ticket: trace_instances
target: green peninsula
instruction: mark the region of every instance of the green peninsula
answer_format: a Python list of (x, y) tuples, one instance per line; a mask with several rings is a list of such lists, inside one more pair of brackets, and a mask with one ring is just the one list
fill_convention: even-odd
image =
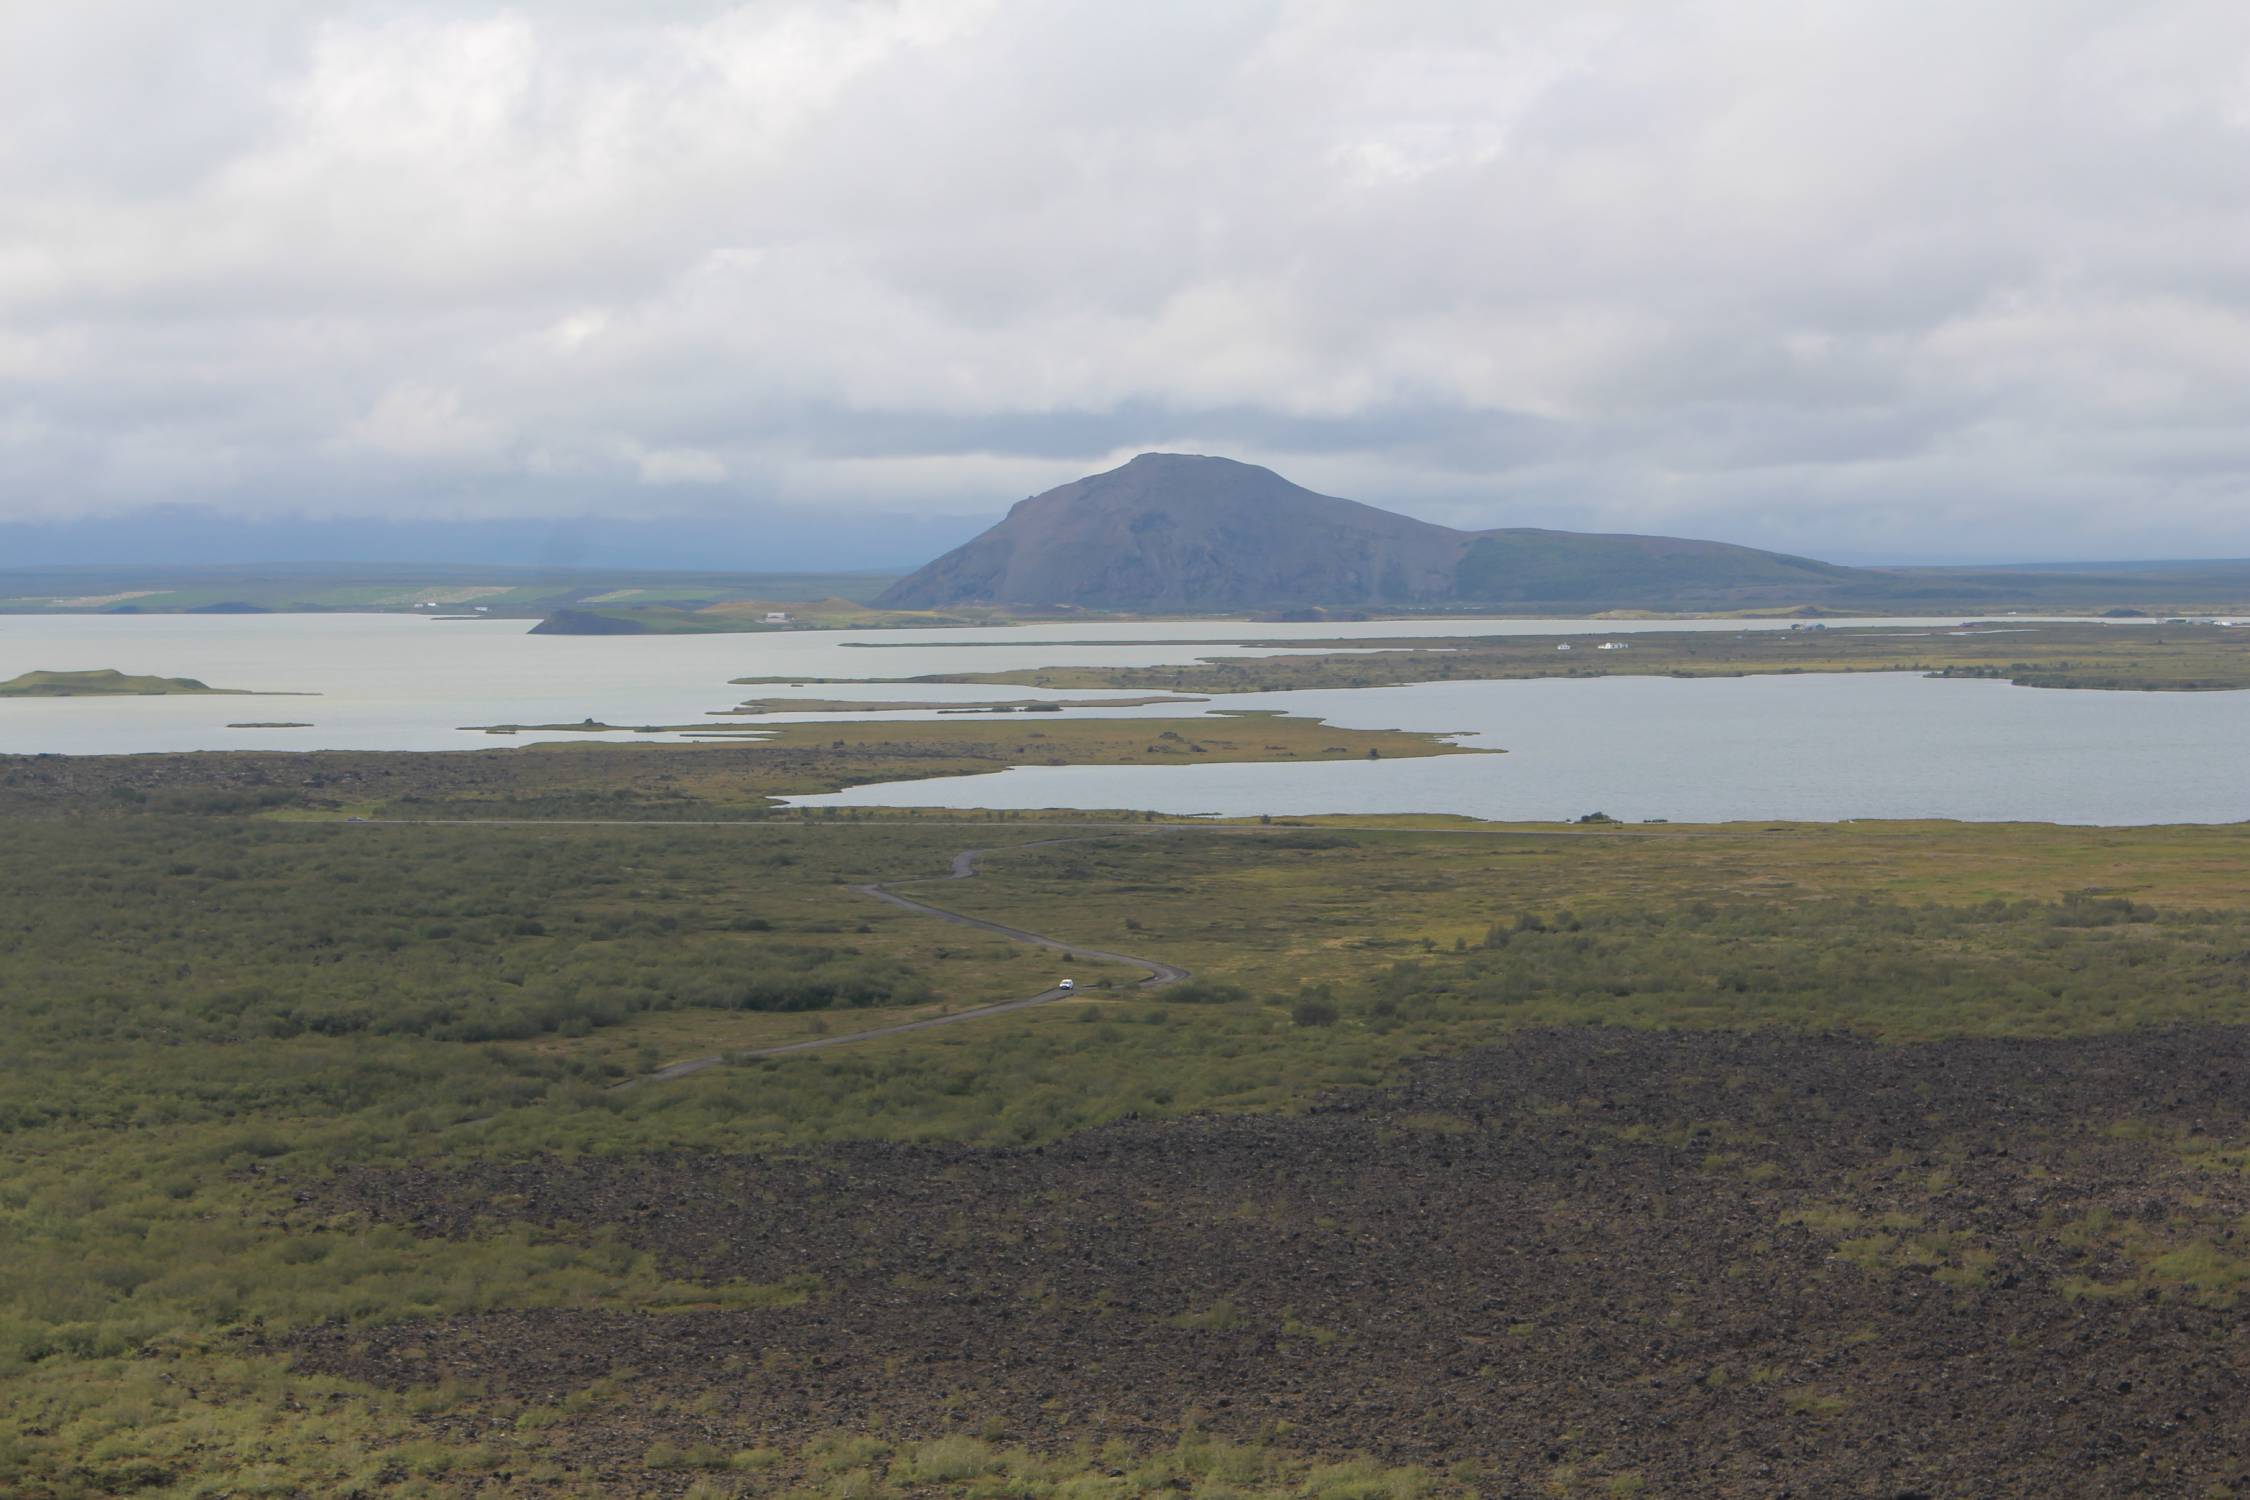
[(128, 674), (112, 669), (80, 671), (29, 671), (0, 684), (0, 697), (146, 696), (151, 695), (247, 695), (247, 690), (214, 688), (194, 678)]

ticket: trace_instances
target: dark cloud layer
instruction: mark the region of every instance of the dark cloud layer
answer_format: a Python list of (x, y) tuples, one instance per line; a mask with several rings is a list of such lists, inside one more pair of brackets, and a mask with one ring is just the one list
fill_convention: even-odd
[(967, 517), (1148, 447), (1234, 453), (1318, 487), (1464, 525), (1524, 523), (1702, 533), (1857, 559), (2250, 554), (2250, 16), (2239, 4), (1740, 0), (1690, 7), (1545, 3), (873, 4), (93, 3), (0, 14), (0, 535), (93, 536), (160, 506), (268, 526), (693, 519), (739, 535), (747, 515)]

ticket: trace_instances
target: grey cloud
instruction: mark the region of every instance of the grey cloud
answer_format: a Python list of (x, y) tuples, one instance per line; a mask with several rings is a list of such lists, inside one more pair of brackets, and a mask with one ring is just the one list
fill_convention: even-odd
[(986, 0), (658, 5), (225, 1), (14, 8), (0, 22), (0, 521), (114, 518), (182, 502), (249, 517), (489, 519), (634, 514), (727, 518), (764, 505), (819, 504), (837, 515), (974, 514), (1146, 447), (1195, 446), (1272, 464), (1308, 484), (1468, 525), (1527, 523), (1706, 533), (1868, 558), (2249, 552), (2250, 215), (2250, 12), (2211, 0), (2120, 7), (2069, 0), (1606, 7), (1542, 3), (998, 4)]

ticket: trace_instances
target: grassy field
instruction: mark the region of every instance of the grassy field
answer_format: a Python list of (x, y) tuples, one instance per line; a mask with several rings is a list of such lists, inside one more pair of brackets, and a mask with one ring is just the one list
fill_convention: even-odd
[(792, 601), (776, 598), (730, 598), (715, 602), (670, 604), (657, 597), (643, 600), (596, 597), (583, 606), (555, 612), (538, 628), (542, 634), (665, 634), (756, 633), (775, 630), (891, 629), (953, 627), (1007, 624), (1020, 617), (1021, 612), (1005, 608), (968, 606), (945, 610), (877, 610), (840, 596)]
[(0, 697), (148, 696), (153, 695), (242, 695), (246, 690), (215, 689), (197, 679), (127, 674), (111, 669), (75, 671), (30, 671), (0, 683)]
[[(825, 722), (751, 725), (713, 731), (711, 744), (547, 744), (473, 752), (212, 752), (115, 757), (0, 757), (0, 816), (98, 817), (139, 811), (260, 812), (318, 818), (385, 814), (416, 817), (741, 818), (794, 817), (772, 799), (863, 784), (982, 773), (1014, 765), (1100, 765), (1365, 759), (1475, 753), (1429, 734), (1339, 729), (1311, 719), (1265, 715), (1199, 719), (1062, 719), (1046, 715), (964, 716), (929, 723)], [(559, 725), (605, 739), (635, 732), (629, 726)]]
[[(1412, 1064), (1591, 1025), (1661, 1034), (1854, 1035), (1884, 1048), (2127, 1036), (2250, 1021), (2250, 832), (2234, 828), (2107, 830), (1936, 824), (1562, 830), (1335, 820), (1151, 833), (1148, 821), (1067, 831), (1082, 841), (994, 854), (979, 879), (919, 890), (960, 910), (1194, 968), (1190, 984), (1141, 999), (1113, 987), (1133, 975), (1081, 966), (1079, 1000), (988, 1021), (619, 1090), (611, 1086), (678, 1057), (721, 1054), (1029, 993), (1053, 980), (1048, 956), (856, 897), (850, 885), (941, 875), (952, 852), (1061, 834), (1037, 819), (760, 817), (767, 791), (1066, 746), (1071, 754), (1366, 753), (1357, 736), (1257, 719), (1174, 745), (1156, 722), (1025, 724), (917, 724), (911, 754), (894, 726), (790, 726), (778, 765), (748, 747), (629, 747), (424, 757), (222, 756), (11, 762), (0, 768), (0, 1014), (11, 1042), (1, 1063), (0, 1490), (31, 1496), (143, 1493), (686, 1493), (1395, 1496), (1478, 1491), (1503, 1460), (1433, 1443), (1394, 1453), (1375, 1427), (1241, 1422), (1199, 1401), (1049, 1430), (999, 1404), (932, 1409), (903, 1365), (875, 1401), (785, 1423), (624, 1362), (534, 1392), (497, 1365), (409, 1379), (381, 1373), (397, 1350), (534, 1321), (530, 1363), (573, 1346), (551, 1319), (677, 1319), (793, 1340), (850, 1278), (824, 1254), (735, 1268), (683, 1250), (628, 1210), (589, 1221), (528, 1219), (505, 1197), (446, 1234), (330, 1200), (340, 1173), (405, 1174), (528, 1160), (639, 1161), (649, 1152), (788, 1158), (857, 1142), (1012, 1152), (1169, 1117), (1290, 1118), (1338, 1092), (1395, 1086)], [(2234, 1245), (2250, 1128), (2222, 1108), (2180, 1118), (2157, 1077), (2103, 1095), (2034, 1167), (2053, 1176), (2045, 1234), (2075, 1257), (2025, 1305), (2226, 1308), (2250, 1276)], [(2003, 1263), (2017, 1241), (1959, 1205), (1960, 1183), (1990, 1145), (1940, 1139), (1910, 1181), (1761, 1167), (1777, 1127), (1728, 1114), (1768, 1095), (1756, 1087), (1619, 1141), (1679, 1141), (1684, 1173), (1744, 1200), (1854, 1289)], [(1266, 1295), (1203, 1266), (1208, 1301), (1160, 1311), (1184, 1358), (1255, 1333), (1219, 1304)], [(2071, 1176), (2087, 1151), (2163, 1165), (2161, 1215), (2119, 1210)], [(1866, 1394), (1808, 1353), (1766, 1400), (1783, 1423)], [(1542, 1461), (1554, 1494), (1634, 1493), (1623, 1449)], [(484, 814), (671, 818), (674, 826), (453, 826), (380, 820)], [(1438, 1141), (1459, 1128), (1443, 1103), (1408, 1108), (1369, 1141)], [(1222, 1188), (1210, 1225), (1239, 1222)]]
[[(2188, 929), (2250, 906), (2250, 832), (2240, 829), (2090, 831), (2039, 826), (1858, 823), (1628, 830), (1354, 828), (1337, 819), (1322, 826), (1198, 844), (1192, 881), (1178, 877), (1179, 851), (1166, 841), (1129, 838), (993, 858), (994, 879), (950, 894), (957, 908), (989, 916), (1027, 904), (1095, 944), (1132, 944), (1178, 957), (1214, 983), (1289, 992), (1346, 984), (1442, 1006), (1463, 987), (1508, 974), (1507, 1014), (1520, 1023), (1848, 1024), (1897, 1039), (1959, 1032), (2046, 1034), (2209, 1015), (2196, 987), (2118, 970), (2115, 998), (2097, 1001), (2091, 988), (2113, 948), (2059, 938), (2082, 908), (2087, 931), (2114, 935), (2113, 906), (2169, 912)], [(2059, 981), (2073, 996), (2037, 998)]]
[(1742, 632), (1644, 632), (1613, 636), (1623, 649), (1602, 650), (1602, 640), (1588, 637), (1429, 637), (1384, 642), (1385, 649), (1320, 652), (1320, 645), (1364, 647), (1365, 642), (1273, 642), (1300, 654), (1144, 668), (1050, 668), (938, 675), (902, 680), (1080, 689), (1108, 688), (1216, 694), (1495, 679), (1629, 675), (1698, 677), (1780, 673), (1902, 671), (2001, 679), (2038, 687), (2181, 691), (2250, 688), (2250, 628), (2207, 625), (2048, 623), (1949, 629), (1866, 627)]
[(789, 697), (763, 697), (745, 701), (727, 713), (748, 716), (780, 714), (842, 714), (932, 710), (951, 713), (1003, 713), (1014, 712), (1059, 713), (1072, 709), (1093, 708), (1113, 709), (1161, 704), (1189, 704), (1203, 700), (1164, 693), (1134, 697), (1109, 697), (1089, 699), (993, 699), (934, 704), (927, 700), (880, 700)]
[[(993, 769), (995, 765), (1120, 765), (1368, 759), (1478, 753), (1419, 732), (1344, 730), (1305, 717), (1271, 715), (1173, 719), (1115, 718), (1052, 719), (1024, 714), (1003, 725), (978, 716), (969, 722), (919, 721), (904, 723), (804, 722), (756, 725), (706, 721), (676, 725), (626, 726), (589, 721), (573, 724), (488, 726), (486, 733), (565, 732), (592, 734), (690, 732), (717, 737), (740, 736), (756, 744), (750, 763), (790, 767), (788, 793), (875, 780), (911, 779)], [(869, 761), (894, 768), (897, 774), (873, 774)], [(794, 768), (824, 760), (830, 764), (805, 771)]]

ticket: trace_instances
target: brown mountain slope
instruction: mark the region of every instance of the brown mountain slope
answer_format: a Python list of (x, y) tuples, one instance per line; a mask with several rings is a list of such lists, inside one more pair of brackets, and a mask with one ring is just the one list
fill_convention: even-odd
[(1217, 457), (1154, 453), (1019, 502), (999, 524), (895, 585), (876, 602), (885, 608), (930, 608), (972, 602), (1079, 606), (1159, 612), (1300, 605), (1387, 606), (1493, 603), (1652, 607), (1754, 602), (1805, 602), (1847, 588), (1882, 588), (1881, 575), (1721, 543), (1530, 530), (1465, 532), (1307, 490), (1263, 468)]

